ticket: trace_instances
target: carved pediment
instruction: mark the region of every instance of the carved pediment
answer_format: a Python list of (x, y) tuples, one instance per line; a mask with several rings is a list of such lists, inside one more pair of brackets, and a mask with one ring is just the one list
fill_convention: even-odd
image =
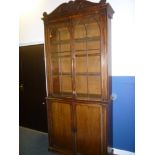
[[(100, 3), (96, 3), (84, 0), (77, 0), (73, 1), (69, 1), (68, 3), (64, 3), (57, 7), (53, 12), (48, 15), (49, 18), (57, 17), (65, 15), (72, 13), (74, 13), (82, 10), (88, 7), (96, 6), (98, 5), (106, 2), (106, 0), (101, 0)], [(43, 16), (46, 17), (47, 15), (47, 13), (44, 13)]]

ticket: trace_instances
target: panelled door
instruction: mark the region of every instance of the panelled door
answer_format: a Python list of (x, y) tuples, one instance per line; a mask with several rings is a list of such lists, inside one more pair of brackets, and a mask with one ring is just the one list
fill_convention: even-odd
[(102, 129), (101, 124), (102, 126), (102, 108), (100, 105), (90, 104), (77, 104), (76, 107), (76, 128), (77, 132), (76, 133), (77, 145), (77, 149), (78, 155), (101, 155), (102, 149), (101, 145)]
[(68, 154), (72, 154), (73, 148), (73, 144), (74, 146), (72, 139), (73, 141), (72, 124), (71, 111), (71, 107), (72, 105), (68, 102), (53, 100), (49, 100), (48, 103), (48, 122), (49, 138), (49, 142), (51, 147), (52, 145), (52, 149), (59, 150), (60, 150), (63, 152), (68, 152)]
[(45, 101), (46, 93), (46, 89), (45, 74), (44, 76), (45, 71), (44, 64), (44, 45), (42, 44), (38, 44), (40, 45), (35, 45), (23, 46), (19, 48), (19, 58), (20, 62), (19, 65), (20, 69), (19, 74), (19, 83), (20, 81), (19, 87), (20, 85), (19, 94), (19, 122), (20, 126), (26, 127), (45, 132), (47, 132), (47, 111)]
[(53, 99), (48, 99), (48, 119), (49, 141), (49, 145), (50, 149), (54, 150), (58, 150), (64, 153), (71, 154), (75, 153), (78, 155), (100, 155), (102, 154), (107, 155), (107, 148), (104, 147), (106, 143), (106, 109), (105, 107), (97, 103), (81, 102), (75, 101), (74, 103), (70, 101), (61, 100)]

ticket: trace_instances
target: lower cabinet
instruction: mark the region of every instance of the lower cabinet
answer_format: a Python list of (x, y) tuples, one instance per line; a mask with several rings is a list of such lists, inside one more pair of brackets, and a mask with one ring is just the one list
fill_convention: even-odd
[(72, 131), (71, 114), (71, 104), (67, 103), (68, 102), (49, 101), (48, 104), (48, 125), (49, 143), (49, 149), (52, 149), (56, 151), (66, 152), (69, 154), (71, 154), (73, 149), (73, 144), (72, 139), (73, 135)]
[(52, 150), (60, 152), (64, 155), (107, 155), (107, 129), (106, 131), (107, 117), (106, 107), (101, 104), (97, 103), (93, 103), (73, 101), (67, 101), (59, 100), (51, 99), (53, 100), (48, 99), (48, 120), (49, 142), (49, 150), (53, 151)]
[(102, 110), (101, 106), (96, 105), (84, 104), (77, 104), (76, 107), (76, 120), (77, 130), (76, 134), (77, 146), (77, 152), (82, 155), (101, 155), (101, 124)]

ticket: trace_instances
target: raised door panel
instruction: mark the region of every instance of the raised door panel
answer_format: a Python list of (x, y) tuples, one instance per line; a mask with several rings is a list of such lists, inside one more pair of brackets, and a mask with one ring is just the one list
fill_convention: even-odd
[(64, 152), (71, 152), (72, 150), (72, 140), (71, 123), (71, 105), (68, 103), (57, 101), (53, 101), (53, 100), (48, 102), (48, 114), (49, 132), (49, 138), (50, 148), (51, 146), (53, 150), (54, 149)]
[(101, 132), (102, 108), (100, 105), (86, 104), (77, 104), (76, 107), (76, 119), (77, 131), (76, 135), (77, 139), (77, 147), (78, 155), (101, 155), (102, 150), (101, 145)]

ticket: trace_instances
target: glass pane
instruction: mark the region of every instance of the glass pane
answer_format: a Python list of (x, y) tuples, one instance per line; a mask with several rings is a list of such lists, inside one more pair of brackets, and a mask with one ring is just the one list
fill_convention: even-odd
[(59, 28), (58, 31), (60, 36), (60, 40), (69, 40), (70, 39), (69, 32), (67, 28)]
[(86, 18), (86, 17), (82, 19), (81, 19), (79, 23), (75, 23), (76, 27), (75, 25), (75, 30), (74, 37), (76, 38), (80, 38), (91, 37), (100, 36), (100, 29), (98, 24), (98, 20), (99, 20), (97, 16), (93, 18), (90, 17)]
[(62, 51), (60, 52), (66, 51), (70, 51), (70, 44), (68, 43), (64, 43), (60, 44), (60, 51), (58, 52)]
[(98, 40), (94, 41), (88, 41), (87, 44), (87, 48), (88, 50), (97, 49), (99, 50), (100, 48), (100, 41)]
[(62, 75), (61, 78), (62, 93), (63, 92), (72, 92), (72, 86), (71, 81), (72, 83), (71, 76), (69, 75)]
[(59, 76), (53, 76), (53, 93), (55, 94), (60, 93), (60, 81)]
[(87, 94), (87, 76), (80, 76), (76, 75), (76, 91), (77, 95), (80, 94)]
[(56, 53), (60, 52), (60, 46), (61, 45), (52, 43), (51, 46), (51, 52), (52, 54), (56, 54)]
[(58, 25), (53, 25), (50, 29), (50, 38), (52, 41), (65, 40), (69, 40), (70, 38), (70, 34), (68, 29), (66, 25), (64, 24), (56, 24)]
[(57, 58), (53, 58), (52, 61), (52, 67), (53, 73), (59, 73), (59, 59)]
[(77, 38), (85, 38), (86, 36), (86, 30), (84, 25), (77, 25), (75, 28), (75, 32), (74, 37)]
[(100, 56), (88, 56), (88, 72), (93, 72), (100, 73)]
[(101, 81), (100, 76), (88, 76), (88, 90), (89, 94), (101, 94)]
[(58, 28), (54, 27), (52, 29), (51, 27), (50, 34), (50, 39), (52, 42), (60, 40), (60, 34), (58, 30)]
[(61, 57), (61, 72), (64, 73), (71, 73), (71, 58), (69, 57)]
[(76, 57), (76, 73), (88, 72), (87, 71), (87, 61), (86, 57), (78, 57), (80, 56)]
[(75, 49), (76, 51), (80, 51), (83, 50), (81, 51), (86, 50), (86, 42), (76, 42), (75, 45)]
[(93, 22), (93, 23), (86, 24), (87, 33), (87, 37), (91, 37), (100, 36), (100, 32), (99, 27), (97, 23)]

